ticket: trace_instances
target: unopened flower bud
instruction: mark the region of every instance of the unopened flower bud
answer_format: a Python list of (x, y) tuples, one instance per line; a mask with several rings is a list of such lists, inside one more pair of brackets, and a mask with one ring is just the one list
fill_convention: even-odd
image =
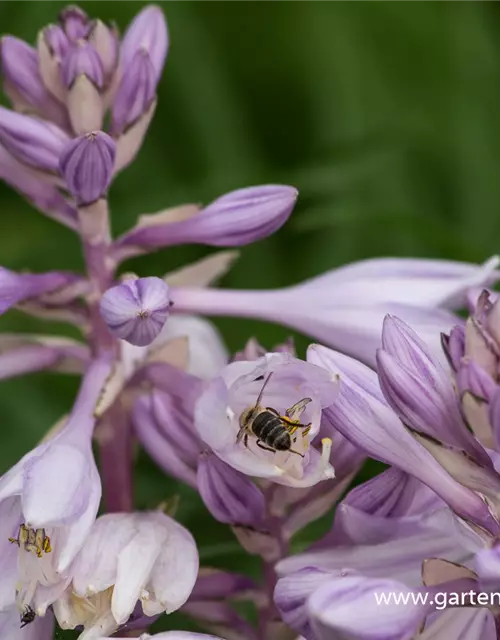
[(91, 44), (83, 43), (72, 49), (64, 59), (62, 67), (62, 76), (64, 84), (69, 88), (71, 87), (78, 76), (85, 75), (96, 87), (101, 88), (104, 80), (104, 75), (102, 62), (97, 52)]
[(137, 52), (142, 50), (148, 53), (155, 72), (155, 79), (157, 83), (161, 75), (168, 48), (168, 32), (163, 12), (158, 6), (148, 6), (139, 13), (132, 22), (124, 35), (121, 48), (121, 65), (124, 70), (131, 64), (134, 57)]
[(48, 98), (47, 92), (43, 84), (39, 71), (39, 65), (37, 52), (31, 47), (23, 41), (12, 36), (4, 36), (1, 40), (2, 72), (7, 85), (6, 89), (10, 96), (10, 89), (13, 89), (23, 101), (38, 108), (43, 106), (47, 102)]
[(75, 42), (87, 36), (89, 29), (89, 20), (86, 13), (76, 5), (71, 5), (64, 8), (59, 15), (59, 20), (69, 40)]
[(42, 171), (56, 172), (58, 168), (59, 158), (68, 137), (61, 129), (49, 123), (0, 107), (0, 143), (19, 161)]
[(88, 37), (88, 41), (98, 53), (102, 63), (104, 74), (106, 80), (115, 70), (117, 65), (119, 44), (117, 32), (116, 28), (110, 28), (101, 21), (95, 20)]
[(199, 461), (197, 479), (198, 489), (207, 509), (218, 521), (236, 526), (243, 526), (260, 528), (265, 515), (265, 502), (263, 494), (249, 478), (231, 467), (213, 454), (203, 454)]
[(169, 313), (170, 306), (169, 289), (162, 279), (155, 277), (147, 277), (134, 280), (127, 280), (122, 284), (111, 288), (102, 296), (100, 308), (101, 314), (111, 333), (117, 337), (137, 346), (147, 346), (157, 337), (164, 325)]
[(59, 167), (69, 190), (80, 204), (89, 204), (97, 200), (104, 195), (110, 184), (112, 176), (115, 157), (115, 144), (111, 137), (102, 131), (98, 131), (83, 135), (69, 142), (65, 147), (61, 155)]
[(464, 360), (461, 364), (457, 374), (457, 383), (460, 394), (469, 392), (474, 396), (485, 401), (490, 401), (496, 389), (496, 384), (492, 377), (478, 364), (471, 360)]
[(58, 25), (48, 25), (43, 31), (43, 36), (52, 54), (61, 60), (66, 54), (70, 47), (69, 41), (63, 29)]
[(139, 50), (134, 56), (130, 63), (123, 71), (123, 76), (114, 101), (112, 113), (113, 121), (112, 129), (116, 133), (120, 133), (148, 110), (155, 96), (156, 83), (155, 70), (148, 53), (144, 50)]

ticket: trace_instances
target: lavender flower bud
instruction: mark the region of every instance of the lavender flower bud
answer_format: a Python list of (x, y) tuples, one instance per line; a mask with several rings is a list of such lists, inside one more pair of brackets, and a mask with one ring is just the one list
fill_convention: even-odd
[[(341, 573), (310, 566), (289, 574), (279, 579), (274, 592), (274, 601), (284, 621), (293, 629), (305, 637), (313, 637), (307, 607), (307, 599), (321, 586), (328, 583), (337, 573), (340, 577)], [(347, 575), (347, 570), (342, 574)]]
[(251, 480), (225, 463), (213, 454), (203, 454), (199, 460), (197, 478), (198, 490), (207, 508), (214, 517), (221, 522), (237, 526), (244, 526), (256, 528), (260, 528), (265, 515), (265, 502), (263, 494)]
[(134, 56), (129, 65), (124, 69), (123, 76), (114, 101), (112, 113), (112, 128), (114, 133), (119, 134), (148, 110), (155, 96), (156, 83), (155, 70), (148, 54), (145, 50), (139, 50)]
[(11, 36), (4, 36), (1, 40), (2, 70), (5, 81), (5, 90), (16, 107), (21, 101), (24, 106), (28, 105), (40, 112), (47, 110), (52, 117), (59, 106), (48, 93), (42, 80), (39, 69), (39, 61), (37, 52), (23, 41)]
[(285, 223), (294, 208), (298, 194), (295, 188), (283, 185), (262, 185), (236, 190), (218, 198), (198, 213), (184, 220), (134, 228), (117, 242), (118, 246), (137, 246), (146, 248), (163, 247), (187, 243), (196, 243), (217, 246), (238, 246), (250, 243), (270, 235)]
[(48, 25), (43, 31), (43, 36), (52, 54), (61, 60), (66, 55), (70, 47), (69, 41), (63, 29), (58, 25)]
[(59, 16), (59, 20), (69, 40), (75, 42), (87, 36), (89, 29), (89, 20), (86, 13), (76, 5), (69, 5), (60, 12)]
[(69, 88), (73, 85), (78, 76), (84, 75), (91, 80), (94, 85), (98, 88), (103, 87), (104, 78), (104, 74), (102, 62), (97, 52), (91, 44), (86, 43), (82, 43), (70, 51), (68, 55), (64, 58), (62, 66), (62, 76), (64, 84)]
[(108, 78), (115, 71), (118, 60), (118, 51), (119, 43), (116, 28), (110, 28), (101, 21), (96, 20), (88, 37), (88, 41), (94, 48), (99, 55), (103, 67), (105, 78)]
[(90, 204), (103, 196), (108, 188), (112, 178), (115, 155), (115, 144), (111, 137), (101, 131), (95, 131), (81, 136), (71, 141), (65, 146), (60, 159), (59, 167), (69, 190), (80, 204)]
[(169, 44), (167, 27), (163, 12), (159, 7), (151, 5), (142, 10), (135, 18), (130, 25), (125, 34), (122, 41), (121, 52), (121, 63), (122, 69), (126, 70), (131, 63), (136, 53), (142, 50), (148, 54), (155, 72), (155, 82), (157, 83), (161, 75)]
[(459, 325), (452, 329), (449, 335), (442, 334), (442, 346), (449, 363), (453, 370), (457, 371), (460, 365), (460, 361), (464, 354), (465, 350), (465, 331), (463, 326)]
[(158, 277), (147, 277), (134, 280), (127, 280), (122, 284), (109, 289), (102, 297), (100, 308), (101, 314), (111, 333), (117, 337), (123, 339), (136, 346), (147, 346), (157, 337), (164, 325), (169, 313), (170, 303), (168, 286)]
[[(431, 606), (413, 604), (409, 596), (413, 592), (405, 584), (396, 581), (354, 575), (335, 578), (319, 587), (308, 600), (308, 610), (312, 627), (318, 640), (335, 637), (339, 640), (357, 639), (372, 640), (378, 639), (393, 640), (413, 637)], [(408, 594), (409, 605), (404, 607), (390, 603), (382, 608), (373, 594), (387, 594), (392, 592)], [(363, 614), (359, 615), (360, 610)]]
[(19, 113), (0, 107), (0, 142), (18, 161), (43, 171), (56, 172), (58, 168), (60, 155), (68, 138), (66, 134), (56, 126)]
[(491, 376), (479, 365), (475, 362), (471, 360), (467, 360), (462, 362), (457, 373), (457, 383), (460, 394), (469, 392), (475, 397), (486, 401), (490, 401), (496, 389), (495, 383)]

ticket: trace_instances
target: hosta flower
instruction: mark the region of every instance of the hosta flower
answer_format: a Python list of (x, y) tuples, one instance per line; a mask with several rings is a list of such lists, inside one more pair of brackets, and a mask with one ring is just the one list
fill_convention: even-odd
[(101, 299), (100, 306), (101, 314), (109, 329), (116, 337), (124, 339), (136, 346), (148, 346), (159, 335), (167, 319), (170, 308), (169, 289), (167, 285), (162, 279), (155, 277), (134, 279), (126, 279), (123, 283), (108, 290)]
[(239, 189), (224, 195), (199, 211), (195, 208), (179, 219), (167, 220), (162, 212), (147, 216), (138, 225), (116, 241), (114, 253), (118, 256), (144, 252), (145, 250), (187, 243), (198, 243), (216, 246), (237, 246), (247, 244), (269, 235), (283, 225), (293, 210), (298, 194), (293, 187), (282, 185), (263, 185)]
[(144, 615), (151, 616), (175, 611), (186, 602), (194, 586), (198, 571), (198, 555), (195, 543), (190, 533), (179, 524), (161, 512), (146, 512), (129, 514), (106, 514), (97, 519), (91, 530), (84, 547), (78, 556), (72, 568), (72, 581), (67, 591), (53, 606), (58, 621), (62, 628), (84, 627), (80, 640), (93, 640), (114, 633), (120, 626), (125, 624), (140, 600)]
[(448, 455), (444, 448), (432, 447), (430, 441), (417, 438), (407, 429), (387, 404), (379, 385), (376, 373), (357, 361), (318, 345), (312, 345), (308, 351), (308, 361), (324, 367), (329, 371), (340, 376), (340, 389), (337, 401), (325, 410), (325, 416), (332, 426), (354, 444), (375, 458), (398, 467), (413, 475), (429, 486), (451, 506), (462, 517), (473, 520), (492, 533), (500, 532), (500, 528), (494, 509), (490, 510), (483, 497), (485, 490), (494, 507), (496, 476), (492, 471), (483, 471), (477, 466), (467, 467), (461, 453), (453, 454), (453, 462), (467, 473), (463, 483), (459, 474), (453, 473), (455, 467), (449, 465), (445, 467), (440, 464), (439, 452)]
[(62, 289), (76, 279), (73, 275), (61, 272), (51, 272), (40, 274), (19, 274), (4, 268), (0, 267), (0, 313), (3, 313), (13, 306), (24, 301), (40, 297), (45, 294), (49, 294)]
[(467, 291), (481, 283), (496, 281), (498, 259), (493, 258), (482, 267), (468, 264), (443, 261), (398, 259), (374, 259), (348, 265), (289, 288), (274, 290), (252, 291), (219, 290), (207, 288), (173, 288), (171, 293), (175, 311), (258, 318), (283, 324), (307, 334), (328, 345), (370, 364), (375, 364), (375, 352), (380, 343), (382, 323), (386, 313), (392, 313), (414, 327), (434, 352), (440, 353), (440, 333), (449, 330), (461, 321), (445, 309), (458, 308), (464, 304)]
[[(245, 474), (271, 479), (277, 483), (300, 487), (309, 486), (334, 475), (329, 462), (331, 443), (328, 439), (323, 440), (321, 453), (309, 445), (318, 433), (323, 409), (335, 401), (337, 390), (336, 378), (319, 368), (284, 354), (269, 354), (256, 361), (242, 361), (232, 363), (225, 368), (219, 377), (212, 380), (196, 404), (195, 425), (201, 439), (226, 463)], [(264, 429), (260, 437), (251, 428), (252, 420), (247, 420), (257, 403), (273, 417), (275, 430), (269, 436)], [(289, 417), (288, 430), (280, 425), (280, 415)]]
[[(443, 637), (448, 638), (455, 627), (444, 612), (438, 626), (431, 607), (422, 600), (413, 603), (412, 594), (432, 599), (436, 591), (468, 592), (477, 588), (474, 573), (466, 568), (474, 565), (474, 552), (482, 548), (478, 537), (474, 538), (437, 496), (420, 482), (396, 468), (392, 468), (352, 490), (338, 507), (332, 531), (309, 551), (282, 560), (277, 567), (280, 577), (275, 592), (275, 601), (285, 621), (295, 630), (309, 640), (325, 638), (421, 638), (416, 632), (429, 629), (442, 629)], [(409, 594), (410, 599), (405, 606), (394, 602), (378, 603), (375, 597), (390, 593)], [(480, 640), (481, 634), (463, 637)], [(359, 609), (366, 610), (366, 616), (359, 617)]]
[(21, 611), (30, 605), (37, 615), (43, 616), (47, 608), (65, 588), (70, 578), (68, 570), (76, 555), (82, 547), (95, 519), (101, 496), (101, 485), (91, 447), (91, 438), (95, 420), (93, 414), (97, 400), (110, 369), (108, 361), (95, 361), (88, 368), (74, 408), (61, 431), (26, 455), (0, 479), (0, 511), (4, 514), (0, 523), (4, 550), (11, 543), (7, 553), (18, 555), (17, 575), (6, 571), (2, 572), (0, 590), (4, 593), (11, 593)]

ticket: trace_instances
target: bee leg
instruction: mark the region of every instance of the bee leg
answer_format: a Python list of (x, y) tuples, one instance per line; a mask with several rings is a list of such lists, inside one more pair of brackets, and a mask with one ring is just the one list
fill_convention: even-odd
[(257, 440), (256, 443), (258, 447), (264, 450), (273, 452), (274, 454), (276, 451), (276, 450), (272, 448), (266, 446), (262, 444), (260, 440)]
[(289, 452), (292, 453), (296, 454), (302, 457), (303, 459), (305, 456), (306, 455), (299, 452), (292, 449), (289, 449)]
[(243, 438), (244, 445), (247, 449), (248, 447), (248, 433), (246, 433)]
[(15, 538), (9, 537), (8, 540), (11, 543), (15, 544), (19, 547), (20, 545), (19, 540)]

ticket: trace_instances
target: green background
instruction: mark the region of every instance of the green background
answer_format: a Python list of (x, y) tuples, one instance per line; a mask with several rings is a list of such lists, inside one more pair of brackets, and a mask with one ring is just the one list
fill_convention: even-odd
[[(481, 261), (498, 250), (500, 186), (500, 8), (497, 3), (291, 2), (165, 2), (172, 45), (159, 91), (159, 108), (137, 162), (117, 178), (110, 192), (113, 226), (117, 234), (133, 224), (136, 216), (185, 202), (206, 202), (232, 189), (259, 183), (289, 183), (301, 191), (297, 209), (287, 226), (270, 238), (242, 249), (241, 258), (222, 284), (231, 287), (280, 287), (350, 261), (380, 255), (436, 257)], [(8, 468), (70, 407), (77, 385), (76, 378), (40, 374), (0, 384), (1, 429), (0, 472)], [(0, 184), (0, 264), (12, 269), (82, 269), (81, 255), (75, 235), (35, 211), (7, 187)], [(196, 534), (204, 562), (230, 566), (242, 561), (230, 533), (209, 518), (193, 495), (185, 491), (178, 515)], [(4, 31), (34, 42), (39, 27), (54, 21), (64, 2), (0, 2), (0, 23)], [(252, 334), (268, 346), (288, 336), (288, 330), (254, 321), (216, 320), (231, 350), (239, 349)], [(201, 247), (180, 247), (126, 263), (123, 268), (145, 275), (160, 275), (211, 250)], [(141, 453), (137, 472), (137, 505), (149, 508), (177, 490)], [(122, 31), (144, 2), (81, 2), (90, 15), (116, 21)], [(0, 331), (62, 332), (68, 329), (36, 321), (13, 311), (0, 319)]]

